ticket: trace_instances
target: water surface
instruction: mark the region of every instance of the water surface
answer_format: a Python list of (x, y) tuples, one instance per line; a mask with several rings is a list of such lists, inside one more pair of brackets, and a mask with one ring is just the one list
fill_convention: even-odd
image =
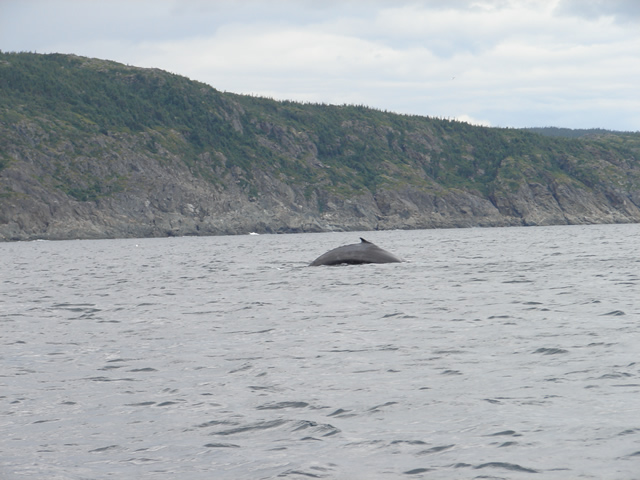
[[(173, 479), (385, 479), (442, 478), (637, 479), (640, 471), (640, 225), (617, 225), (216, 237), (12, 243), (0, 244), (0, 472), (2, 480), (136, 478)], [(307, 268), (309, 261), (335, 246), (357, 242), (360, 235), (407, 260), (401, 264)]]

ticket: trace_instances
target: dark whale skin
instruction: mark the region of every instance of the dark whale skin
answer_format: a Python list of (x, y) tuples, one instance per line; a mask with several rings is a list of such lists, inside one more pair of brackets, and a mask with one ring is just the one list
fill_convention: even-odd
[(350, 264), (348, 265), (379, 263), (392, 263), (403, 262), (403, 260), (361, 237), (361, 243), (342, 246), (334, 249), (322, 255), (309, 264), (310, 266), (335, 265)]

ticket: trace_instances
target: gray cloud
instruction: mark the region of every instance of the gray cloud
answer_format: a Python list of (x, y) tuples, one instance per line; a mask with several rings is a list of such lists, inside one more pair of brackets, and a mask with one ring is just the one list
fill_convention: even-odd
[(572, 15), (582, 17), (588, 19), (595, 19), (603, 17), (610, 17), (619, 22), (640, 22), (640, 3), (636, 0), (560, 0), (556, 8), (557, 13), (563, 15)]

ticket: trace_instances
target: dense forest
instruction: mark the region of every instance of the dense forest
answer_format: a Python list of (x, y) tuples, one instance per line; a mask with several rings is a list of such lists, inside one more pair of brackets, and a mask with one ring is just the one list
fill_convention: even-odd
[[(591, 130), (575, 130), (551, 128), (510, 129), (475, 126), (462, 122), (427, 117), (396, 114), (358, 105), (306, 104), (221, 92), (210, 86), (159, 70), (137, 68), (108, 61), (61, 54), (0, 53), (0, 208), (0, 226), (11, 224), (22, 209), (60, 199), (105, 208), (103, 199), (125, 199), (144, 190), (153, 207), (158, 201), (153, 192), (162, 184), (139, 173), (141, 161), (189, 175), (221, 198), (225, 194), (259, 203), (268, 192), (282, 206), (287, 198), (307, 211), (304, 215), (319, 216), (351, 199), (372, 195), (380, 218), (401, 211), (385, 212), (381, 198), (392, 194), (422, 208), (414, 196), (440, 197), (461, 194), (490, 202), (502, 216), (522, 217), (513, 196), (522, 197), (522, 189), (541, 184), (554, 196), (560, 185), (612, 201), (612, 205), (629, 200), (629, 206), (640, 205), (640, 134)], [(429, 226), (429, 222), (400, 225), (396, 220), (387, 226), (395, 228)], [(44, 230), (57, 221), (55, 216), (41, 222)], [(635, 221), (631, 211), (614, 221)], [(275, 191), (265, 192), (267, 178)], [(167, 175), (162, 188), (173, 181)], [(373, 228), (387, 228), (383, 221)], [(293, 191), (284, 195), (284, 185)], [(39, 185), (30, 190), (25, 183)]]

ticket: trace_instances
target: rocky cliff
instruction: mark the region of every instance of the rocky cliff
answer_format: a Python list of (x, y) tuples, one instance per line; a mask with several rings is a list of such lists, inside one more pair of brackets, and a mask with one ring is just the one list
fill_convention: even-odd
[(356, 106), (306, 105), (224, 93), (197, 82), (157, 70), (136, 68), (99, 60), (66, 55), (0, 54), (0, 240), (99, 238), (388, 229), (640, 222), (640, 133), (604, 133), (573, 139), (548, 137), (522, 130), (489, 128), (424, 117), (398, 115)]

